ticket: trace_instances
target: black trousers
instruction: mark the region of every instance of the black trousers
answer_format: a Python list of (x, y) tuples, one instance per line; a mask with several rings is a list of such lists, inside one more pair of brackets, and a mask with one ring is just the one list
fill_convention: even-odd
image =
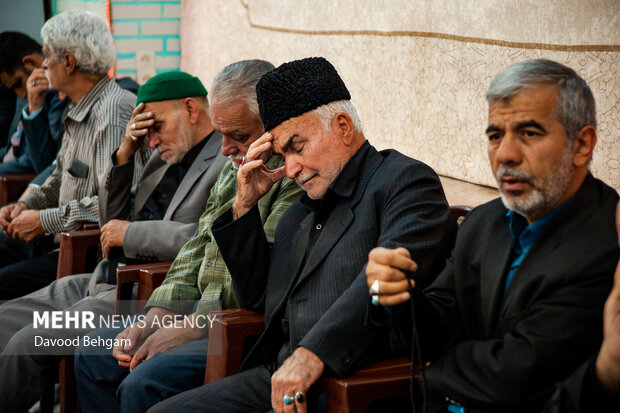
[(52, 282), (56, 277), (58, 261), (58, 251), (49, 252), (52, 248), (51, 239), (42, 239), (32, 244), (25, 243), (21, 241), (7, 238), (0, 232), (0, 268), (0, 300), (8, 300), (23, 296), (46, 286)]

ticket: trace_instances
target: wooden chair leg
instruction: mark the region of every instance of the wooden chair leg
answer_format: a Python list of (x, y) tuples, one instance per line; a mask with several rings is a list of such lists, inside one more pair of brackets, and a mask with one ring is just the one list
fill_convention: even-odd
[(39, 401), (39, 413), (53, 413), (54, 403), (55, 389), (55, 385), (51, 383), (51, 385), (47, 387), (41, 395)]
[(60, 398), (60, 413), (79, 413), (80, 409), (78, 396), (76, 379), (74, 373), (74, 360), (73, 356), (66, 356), (60, 361), (59, 366)]

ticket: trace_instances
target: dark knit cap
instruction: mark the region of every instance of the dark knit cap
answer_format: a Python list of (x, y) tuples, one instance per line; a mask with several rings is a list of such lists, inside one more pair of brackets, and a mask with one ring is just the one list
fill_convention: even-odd
[(285, 63), (263, 75), (258, 82), (256, 87), (257, 99), (261, 116), (265, 130), (269, 131), (288, 119), (298, 116), (331, 102), (341, 100), (350, 100), (351, 96), (344, 83), (331, 63), (321, 57), (312, 57)]
[(152, 77), (143, 85), (138, 90), (137, 99), (137, 103), (169, 100), (178, 99), (189, 97), (206, 96), (207, 91), (199, 79), (185, 72), (179, 71), (171, 71), (158, 74)]

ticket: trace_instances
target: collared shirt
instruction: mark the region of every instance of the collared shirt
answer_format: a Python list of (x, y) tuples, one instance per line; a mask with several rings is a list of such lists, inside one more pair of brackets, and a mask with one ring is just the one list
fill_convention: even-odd
[(112, 153), (120, 144), (127, 124), (135, 106), (135, 95), (121, 88), (111, 79), (104, 77), (77, 103), (71, 103), (64, 122), (65, 130), (62, 141), (62, 148), (56, 159), (56, 169), (41, 187), (33, 189), (24, 201), (31, 209), (40, 210), (40, 221), (46, 232), (54, 234), (64, 231), (76, 230), (85, 222), (98, 222), (99, 214), (97, 193), (99, 188), (99, 183), (104, 176)]
[(175, 193), (192, 164), (212, 134), (203, 139), (188, 151), (179, 163), (169, 166), (156, 188), (155, 188), (142, 208), (131, 220), (135, 221), (162, 220), (171, 201)]
[[(236, 170), (230, 161), (224, 166), (211, 190), (206, 209), (200, 218), (197, 235), (188, 241), (181, 249), (174, 261), (162, 285), (155, 290), (148, 301), (146, 308), (158, 306), (180, 313), (188, 311), (188, 305), (193, 306), (192, 300), (200, 300), (196, 312), (205, 315), (220, 308), (220, 299), (223, 308), (234, 308), (240, 305), (235, 295), (229, 272), (212, 234), (211, 228), (214, 221), (223, 213), (231, 208), (236, 194), (237, 185)], [(274, 185), (268, 193), (259, 200), (258, 207), (267, 240), (273, 244), (277, 225), (281, 217), (291, 204), (298, 199), (302, 191), (295, 182), (287, 178), (283, 178)], [(272, 156), (265, 165), (268, 169), (276, 169), (285, 164), (279, 156)]]
[(571, 197), (546, 215), (539, 219), (528, 225), (525, 217), (511, 210), (505, 214), (509, 219), (509, 229), (513, 240), (512, 244), (513, 252), (515, 257), (510, 266), (505, 283), (504, 294), (506, 293), (513, 278), (521, 263), (529, 251), (536, 240), (554, 218), (565, 208)]

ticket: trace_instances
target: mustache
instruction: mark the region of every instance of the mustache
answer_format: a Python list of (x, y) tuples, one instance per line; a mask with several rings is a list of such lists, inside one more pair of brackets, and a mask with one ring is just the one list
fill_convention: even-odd
[(308, 174), (300, 175), (296, 176), (294, 179), (298, 186), (302, 186), (306, 181), (310, 179), (314, 175), (311, 173), (306, 173)]
[(516, 168), (508, 167), (503, 165), (498, 168), (496, 175), (496, 179), (500, 182), (503, 178), (508, 177), (515, 178), (523, 181), (527, 183), (533, 187), (534, 175), (521, 171)]

